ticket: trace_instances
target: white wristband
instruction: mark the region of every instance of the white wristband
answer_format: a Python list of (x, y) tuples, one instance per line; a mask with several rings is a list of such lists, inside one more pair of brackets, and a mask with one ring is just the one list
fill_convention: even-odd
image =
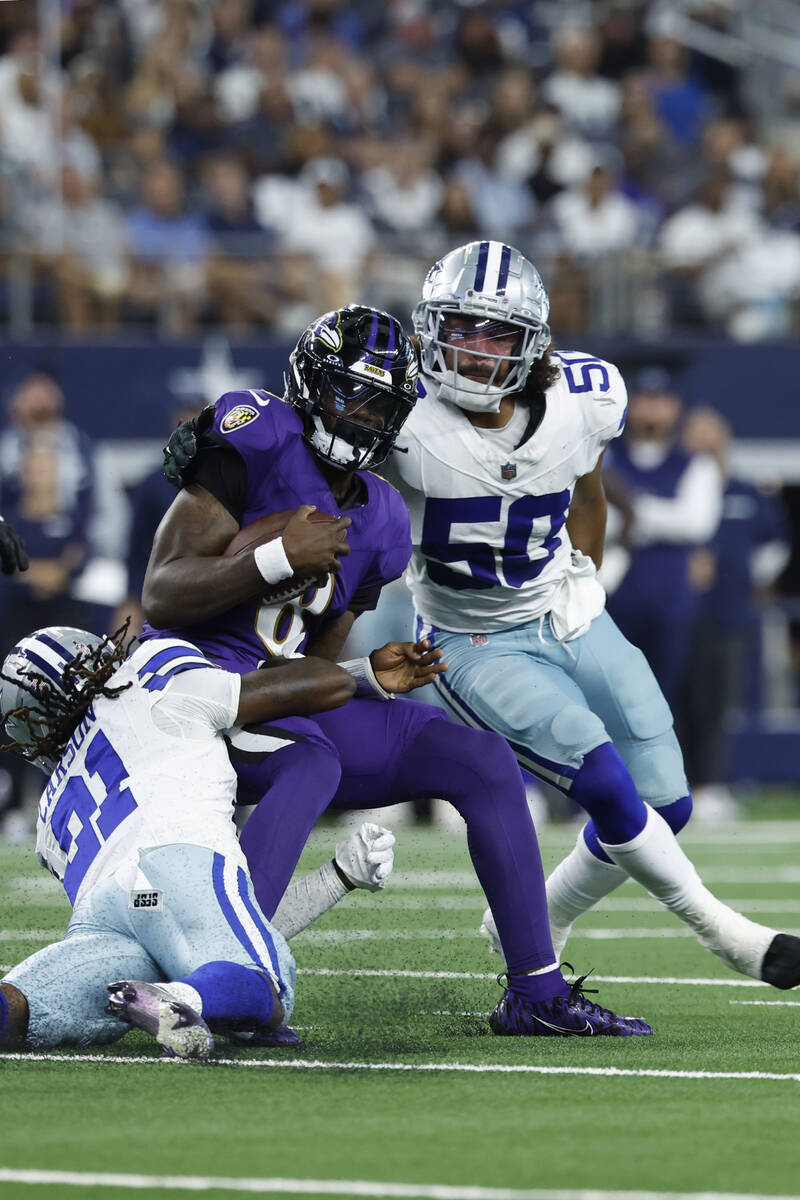
[(391, 700), (395, 698), (394, 694), (385, 690), (378, 680), (368, 656), (363, 658), (337, 663), (340, 667), (349, 672), (357, 680), (356, 697), (367, 698), (378, 698), (384, 700)]
[(254, 560), (258, 570), (267, 583), (274, 584), (290, 578), (294, 574), (294, 570), (289, 561), (285, 551), (282, 538), (279, 537), (257, 547), (254, 552)]

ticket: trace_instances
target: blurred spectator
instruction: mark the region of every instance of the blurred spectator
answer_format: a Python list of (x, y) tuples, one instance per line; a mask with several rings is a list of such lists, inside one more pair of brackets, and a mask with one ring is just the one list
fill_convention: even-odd
[(375, 243), (373, 227), (359, 206), (347, 198), (349, 179), (347, 168), (343, 161), (333, 158), (317, 158), (308, 163), (301, 173), (302, 201), (288, 216), (288, 226), (282, 231), (281, 242), (288, 250), (307, 256), (312, 266), (313, 278), (318, 281), (315, 308), (330, 309), (351, 302), (361, 296), (365, 269)]
[(220, 323), (232, 332), (246, 332), (255, 325), (269, 325), (273, 319), (280, 264), (271, 258), (276, 238), (256, 221), (250, 190), (250, 182), (243, 164), (232, 154), (209, 159), (203, 172), (207, 199), (206, 223), (213, 242), (214, 252), (208, 264), (208, 288)]
[(34, 63), (28, 59), (13, 63), (16, 69), (7, 76), (7, 100), (0, 113), (0, 152), (9, 163), (25, 172), (30, 182), (44, 181), (58, 159), (59, 150), (56, 135), (45, 99), (41, 94), (40, 80)]
[(504, 65), (505, 57), (503, 46), (499, 34), (498, 23), (492, 18), (496, 15), (483, 6), (462, 13), (458, 20), (454, 38), (454, 47), (457, 56), (468, 70), (480, 80)]
[(727, 785), (728, 771), (726, 758), (731, 716), (744, 705), (747, 676), (758, 640), (758, 595), (774, 583), (790, 558), (790, 539), (786, 514), (776, 496), (764, 493), (750, 482), (731, 476), (728, 459), (732, 435), (727, 423), (714, 409), (702, 408), (688, 414), (683, 433), (683, 445), (689, 454), (713, 455), (724, 477), (722, 516), (717, 533), (708, 547), (694, 551), (689, 568), (701, 597), (692, 633), (687, 668), (676, 719), (694, 801), (695, 815), (706, 821), (734, 817), (738, 809)]
[(599, 76), (596, 71), (601, 49), (601, 42), (589, 28), (567, 28), (557, 36), (555, 47), (557, 67), (542, 83), (542, 96), (558, 110), (575, 130), (588, 137), (603, 138), (609, 136), (617, 121), (620, 103), (619, 87), (610, 80)]
[(82, 126), (79, 118), (80, 98), (76, 89), (64, 89), (60, 99), (60, 121), (59, 156), (57, 161), (76, 170), (85, 179), (100, 183), (102, 175), (102, 160), (95, 141)]
[(734, 207), (729, 200), (729, 184), (724, 176), (715, 173), (701, 185), (694, 202), (679, 210), (664, 223), (658, 244), (666, 263), (674, 272), (672, 293), (674, 314), (678, 319), (714, 319), (717, 309), (716, 287), (717, 271), (727, 258), (746, 245), (757, 236), (757, 218), (752, 212)]
[(431, 169), (431, 146), (405, 137), (387, 145), (384, 163), (365, 172), (360, 181), (368, 211), (378, 228), (397, 233), (425, 232), (431, 223), (442, 199), (443, 185), (440, 176)]
[(691, 146), (698, 142), (704, 122), (710, 114), (710, 103), (707, 93), (700, 83), (691, 75), (688, 52), (684, 46), (669, 37), (654, 37), (649, 42), (647, 54), (648, 58), (647, 85), (653, 97), (656, 114), (679, 144)]
[[(291, 325), (318, 307), (315, 291), (321, 268), (332, 296), (357, 275), (357, 293), (383, 287), (389, 263), (404, 257), (408, 275), (422, 270), (436, 237), (434, 214), (459, 198), (452, 177), (468, 190), (475, 235), (510, 237), (541, 258), (550, 251), (550, 202), (565, 189), (570, 193), (557, 207), (565, 223), (592, 230), (602, 242), (607, 306), (571, 306), (605, 331), (633, 329), (637, 311), (661, 314), (638, 323), (652, 329), (664, 324), (668, 293), (675, 325), (720, 328), (743, 340), (791, 335), (798, 321), (800, 246), (784, 235), (800, 233), (791, 118), (796, 90), (786, 74), (769, 101), (760, 94), (767, 61), (730, 66), (708, 52), (737, 32), (732, 14), (710, 5), (691, 16), (712, 31), (703, 53), (665, 35), (686, 29), (660, 0), (609, 0), (601, 5), (401, 1), (385, 5), (325, 0), (272, 4), (267, 0), (86, 0), (63, 11), (61, 69), (43, 67), (28, 5), (3, 6), (8, 49), (0, 61), (0, 163), (5, 241), (20, 259), (28, 253), (17, 233), (67, 164), (95, 183), (96, 200), (120, 205), (137, 223), (143, 180), (165, 157), (179, 166), (181, 187), (194, 203), (208, 158), (235, 153), (254, 185), (256, 217), (292, 255), (284, 278), (296, 307), (286, 318)], [(154, 247), (136, 261), (130, 300), (119, 316), (158, 325), (160, 333), (180, 334), (220, 310), (218, 294), (206, 305), (201, 251), (178, 264)], [(54, 258), (39, 261), (33, 284), (27, 264), (6, 260), (10, 310), (19, 330), (54, 311), (48, 297), (63, 290)], [(709, 173), (725, 179), (725, 209), (761, 222), (750, 242), (718, 246), (721, 221), (707, 221), (687, 259), (687, 206), (698, 233), (696, 187)], [(323, 212), (323, 228), (334, 228), (332, 209), (349, 231), (361, 224), (360, 241), (372, 242), (371, 221), (381, 230), (381, 254), (322, 266), (306, 249), (308, 213)], [(338, 200), (322, 199), (300, 173), (318, 158), (344, 163), (349, 176)], [(585, 186), (599, 155), (620, 173), (611, 190), (588, 201)], [(618, 250), (627, 202), (635, 205), (637, 228)], [(73, 322), (107, 320), (100, 305)], [(239, 311), (230, 322), (245, 328), (257, 319)], [(562, 261), (564, 279), (575, 269)]]
[(210, 239), (205, 222), (198, 214), (185, 211), (183, 182), (178, 169), (166, 161), (150, 167), (143, 181), (140, 204), (128, 216), (127, 231), (133, 263), (133, 274), (129, 298), (136, 309), (151, 314), (163, 312), (170, 331), (177, 334), (184, 333), (192, 328), (205, 299), (206, 269), (210, 248)]
[(471, 206), (480, 228), (486, 236), (503, 239), (511, 239), (530, 224), (535, 211), (535, 204), (531, 192), (522, 184), (501, 174), (496, 168), (494, 160), (494, 143), (488, 131), (484, 128), (476, 138), (474, 152), (456, 164), (453, 175), (465, 186), (469, 194)]
[(721, 511), (722, 483), (719, 468), (710, 454), (690, 454), (678, 442), (683, 403), (667, 370), (651, 366), (640, 371), (632, 383), (625, 434), (609, 448), (605, 464), (617, 483), (627, 490), (631, 518), (626, 533), (627, 568), (609, 598), (608, 609), (625, 636), (644, 652), (668, 701), (673, 702), (683, 676), (688, 650), (688, 641), (697, 606), (697, 595), (690, 571), (691, 551), (708, 543), (717, 530)]
[[(93, 494), (92, 448), (87, 437), (64, 417), (64, 395), (53, 377), (38, 371), (23, 381), (12, 394), (8, 410), (9, 423), (0, 436), (0, 510), (24, 538), (30, 559), (29, 570), (20, 576), (0, 578), (0, 617), (6, 650), (33, 629), (55, 624), (84, 628), (84, 606), (70, 596), (72, 583), (85, 564), (89, 553), (88, 530)], [(12, 840), (27, 835), (28, 820), (20, 811), (28, 767), (21, 760), (10, 764), (0, 775), (0, 789), (5, 793), (3, 834)]]
[[(288, 64), (288, 52), (285, 38), (279, 28), (273, 25), (265, 25), (250, 32), (240, 57), (217, 75), (214, 84), (215, 93), (222, 119), (231, 124), (245, 121), (254, 116), (259, 106), (259, 100), (264, 90), (278, 83), (285, 86)], [(289, 104), (289, 119), (293, 119), (294, 109)]]
[(777, 146), (769, 154), (763, 182), (764, 217), (775, 227), (800, 233), (800, 168), (796, 157), (785, 148)]
[(624, 251), (636, 244), (640, 221), (636, 205), (618, 190), (610, 169), (598, 164), (591, 171), (584, 184), (561, 192), (551, 201), (551, 211), (563, 252), (579, 259), (593, 259)]
[(466, 235), (474, 233), (478, 226), (469, 191), (463, 182), (456, 178), (449, 178), (446, 183), (439, 212), (439, 222), (444, 235), (443, 240), (449, 242)]
[(217, 74), (241, 60), (243, 55), (250, 15), (248, 0), (216, 0), (211, 11), (211, 17), (213, 32), (206, 54), (206, 59), (213, 74)]
[(111, 201), (99, 197), (97, 177), (84, 177), (73, 165), (65, 165), (61, 173), (61, 194), (58, 200), (52, 197), (33, 207), (29, 215), (32, 242), (43, 263), (51, 265), (55, 279), (59, 320), (72, 333), (83, 333), (94, 326), (107, 327), (118, 323), (120, 302), (129, 280), (125, 226), (122, 214)]

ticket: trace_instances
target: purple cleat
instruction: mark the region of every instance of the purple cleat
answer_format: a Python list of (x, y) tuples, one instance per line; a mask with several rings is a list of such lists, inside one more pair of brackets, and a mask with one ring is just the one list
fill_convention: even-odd
[(170, 1057), (208, 1059), (214, 1051), (214, 1042), (210, 1031), (200, 1015), (192, 1008), (176, 1000), (167, 987), (143, 981), (122, 981), (108, 985), (109, 1002), (105, 1009), (107, 1013), (152, 1035)]
[(616, 1036), (620, 1037), (653, 1035), (652, 1027), (640, 1018), (621, 1016), (589, 1000), (580, 988), (587, 976), (583, 975), (571, 984), (569, 994), (546, 1001), (532, 1003), (508, 988), (488, 1020), (492, 1031), (498, 1036)]
[(232, 1034), (232, 1040), (240, 1046), (250, 1048), (279, 1047), (295, 1047), (301, 1045), (301, 1038), (287, 1025), (282, 1025), (272, 1031), (252, 1032), (245, 1032)]

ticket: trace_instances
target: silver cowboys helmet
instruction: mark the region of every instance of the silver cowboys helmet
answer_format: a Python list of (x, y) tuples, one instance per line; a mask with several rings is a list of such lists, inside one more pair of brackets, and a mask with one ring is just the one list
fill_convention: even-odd
[[(450, 252), (430, 269), (423, 285), (422, 298), (414, 310), (414, 329), (420, 342), (422, 371), (439, 383), (439, 396), (467, 410), (497, 412), (503, 397), (522, 390), (533, 363), (543, 356), (550, 342), (549, 300), (537, 269), (519, 250), (497, 241), (475, 241)], [(503, 363), (510, 364), (504, 375)]]
[[(9, 739), (14, 743), (23, 744), (30, 741), (32, 728), (37, 734), (46, 735), (48, 728), (44, 712), (37, 703), (37, 692), (43, 692), (46, 686), (39, 681), (45, 678), (55, 691), (65, 697), (64, 677), (67, 666), (79, 653), (94, 650), (107, 643), (110, 654), (116, 649), (113, 641), (79, 629), (56, 626), (38, 630), (22, 639), (7, 655), (0, 670), (5, 678), (0, 679), (0, 720)], [(55, 769), (56, 761), (31, 752), (23, 755), (49, 774)], [(22, 709), (31, 723), (20, 713), (12, 715)]]

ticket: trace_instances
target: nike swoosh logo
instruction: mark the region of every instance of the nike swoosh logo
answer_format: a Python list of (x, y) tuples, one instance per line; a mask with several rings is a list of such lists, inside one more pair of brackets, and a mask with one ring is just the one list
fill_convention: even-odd
[(573, 1036), (579, 1036), (583, 1035), (594, 1036), (594, 1031), (590, 1023), (585, 1018), (585, 1026), (581, 1029), (570, 1029), (558, 1026), (551, 1023), (536, 1015), (535, 1019), (540, 1023), (558, 1033)]

